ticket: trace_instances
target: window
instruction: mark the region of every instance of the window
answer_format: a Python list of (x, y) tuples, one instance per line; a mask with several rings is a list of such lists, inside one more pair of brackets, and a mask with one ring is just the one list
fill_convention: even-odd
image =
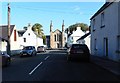
[(26, 38), (22, 38), (24, 39), (24, 42), (26, 42)]
[(93, 31), (95, 31), (95, 19), (93, 19)]
[(94, 48), (94, 50), (97, 50), (97, 39), (95, 39)]
[(27, 34), (30, 36), (30, 33)]
[(17, 41), (16, 30), (14, 30), (14, 41)]
[(62, 35), (59, 34), (59, 41), (62, 41)]
[(59, 34), (57, 34), (57, 41), (59, 41)]
[(101, 28), (105, 27), (105, 23), (104, 12), (101, 14)]
[(56, 35), (54, 35), (54, 39), (56, 42)]

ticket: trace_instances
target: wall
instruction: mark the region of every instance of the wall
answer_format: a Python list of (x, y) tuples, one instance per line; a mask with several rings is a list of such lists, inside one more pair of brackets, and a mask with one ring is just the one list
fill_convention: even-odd
[[(94, 32), (93, 29), (93, 25), (92, 27), (93, 22), (93, 18), (91, 21), (91, 54), (94, 55), (101, 56), (105, 57), (104, 50), (104, 38), (108, 38), (108, 58), (116, 61), (119, 59), (115, 56), (117, 56), (115, 52), (116, 52), (117, 46), (116, 42), (118, 33), (118, 3), (114, 3), (112, 4), (104, 10), (105, 20), (105, 27), (101, 28), (101, 13), (95, 17), (96, 22), (94, 23), (96, 23), (95, 26), (96, 30)], [(95, 50), (95, 38), (97, 41), (97, 50)], [(115, 12), (114, 14), (112, 13)]]

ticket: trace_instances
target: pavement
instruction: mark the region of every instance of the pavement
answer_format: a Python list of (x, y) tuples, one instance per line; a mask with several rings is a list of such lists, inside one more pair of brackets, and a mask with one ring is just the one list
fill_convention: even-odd
[(113, 73), (114, 74), (120, 79), (120, 62), (116, 62), (108, 59), (106, 58), (96, 56), (92, 55), (91, 56), (91, 62), (98, 65), (107, 70)]

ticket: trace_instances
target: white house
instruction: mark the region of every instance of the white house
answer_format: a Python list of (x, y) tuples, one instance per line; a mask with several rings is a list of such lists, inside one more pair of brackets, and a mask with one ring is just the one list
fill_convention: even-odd
[(92, 34), (88, 31), (84, 34), (86, 35), (81, 36), (76, 42), (80, 44), (86, 44), (88, 47), (91, 52), (90, 47), (90, 43), (91, 35), (89, 34)]
[(25, 30), (19, 31), (18, 30), (20, 41), (20, 48), (23, 48), (25, 46), (35, 46), (37, 49), (38, 46), (42, 46), (43, 45), (43, 41), (42, 37), (38, 37), (36, 33), (32, 31), (32, 26), (30, 25), (28, 25), (28, 27), (26, 31)]
[(96, 56), (105, 57), (112, 60), (116, 61), (120, 61), (120, 1), (118, 2), (107, 2), (92, 16), (90, 20), (91, 20), (91, 54)]
[[(18, 50), (19, 49), (19, 45), (18, 40), (19, 42), (18, 34), (16, 28), (16, 26), (14, 25), (10, 25), (10, 40), (11, 50)], [(8, 40), (7, 29), (8, 31), (8, 26), (7, 25), (4, 25), (0, 26), (0, 39), (1, 37), (0, 44), (0, 50), (2, 51), (6, 51), (7, 47), (7, 42), (6, 41)], [(2, 40), (2, 41), (1, 42), (1, 40)]]
[(69, 47), (73, 44), (77, 43), (77, 40), (85, 34), (81, 29), (82, 28), (78, 26), (76, 31), (73, 31), (73, 35), (72, 33), (67, 39), (67, 46)]

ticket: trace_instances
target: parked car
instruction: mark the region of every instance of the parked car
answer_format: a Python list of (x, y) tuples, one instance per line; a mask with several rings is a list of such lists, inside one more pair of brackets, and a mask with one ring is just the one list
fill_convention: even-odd
[(72, 45), (68, 50), (67, 59), (68, 61), (74, 59), (78, 59), (82, 61), (85, 60), (85, 61), (89, 61), (90, 59), (90, 53), (88, 48), (86, 44), (72, 44)]
[(27, 46), (23, 48), (20, 53), (20, 57), (25, 56), (35, 56), (37, 54), (36, 50), (34, 46)]
[(46, 47), (42, 46), (38, 46), (37, 48), (37, 52), (46, 52)]
[(3, 66), (9, 66), (11, 62), (11, 57), (6, 53), (0, 51), (0, 56), (1, 64), (0, 65)]

